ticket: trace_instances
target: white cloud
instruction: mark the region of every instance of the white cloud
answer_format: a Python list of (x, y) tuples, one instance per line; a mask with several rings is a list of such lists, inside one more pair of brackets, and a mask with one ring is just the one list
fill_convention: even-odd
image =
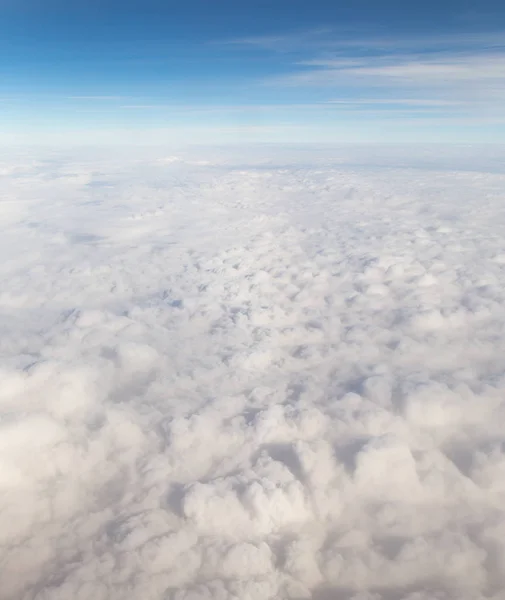
[(428, 108), (436, 108), (452, 106), (457, 106), (458, 104), (452, 101), (420, 98), (400, 98), (392, 97), (390, 98), (371, 98), (333, 99), (325, 101), (326, 104), (330, 104), (341, 105), (349, 107), (357, 107), (360, 111), (362, 105), (379, 105), (398, 106)]
[[(357, 108), (370, 97), (377, 100), (373, 104), (379, 105), (383, 102), (400, 103), (405, 107), (425, 105), (442, 109), (454, 104), (469, 117), (486, 117), (498, 118), (503, 115), (503, 101), (505, 97), (505, 46), (503, 33), (469, 34), (465, 36), (455, 35), (424, 37), (413, 37), (409, 39), (336, 35), (319, 38), (319, 45), (315, 44), (310, 48), (301, 45), (297, 48), (291, 69), (284, 74), (268, 78), (264, 83), (270, 86), (289, 86), (297, 88), (319, 88), (323, 90), (337, 90), (355, 102)], [(450, 124), (453, 115), (447, 110), (442, 113)], [(415, 104), (402, 102), (402, 98), (413, 99)]]
[(290, 52), (301, 49), (299, 47), (319, 47), (324, 44), (328, 35), (332, 36), (332, 29), (327, 27), (321, 27), (297, 32), (268, 35), (250, 36), (220, 40), (213, 43), (250, 47), (269, 51), (284, 52)]
[(94, 95), (78, 95), (76, 96), (69, 96), (68, 99), (75, 100), (80, 100), (101, 101), (117, 101), (132, 98), (128, 96)]
[(422, 147), (411, 157), (405, 149), (305, 148), (298, 151), (263, 146), (251, 151), (212, 149), (171, 154), (158, 151), (38, 155), (10, 149), (0, 157), (2, 175), (0, 297), (0, 555), (2, 600), (132, 599), (175, 600), (301, 599), (406, 600), (500, 600), (505, 590), (503, 392), (505, 384), (503, 197), (505, 188), (503, 154), (463, 147), (453, 154)]
[(451, 57), (446, 58), (407, 60), (403, 59), (395, 64), (379, 66), (363, 66), (346, 69), (348, 74), (365, 75), (402, 79), (409, 82), (418, 82), (423, 85), (427, 83), (442, 83), (447, 86), (459, 81), (468, 82), (485, 82), (489, 80), (497, 82), (501, 82), (505, 72), (505, 55), (488, 55), (481, 56)]
[(359, 49), (374, 53), (388, 51), (407, 51), (431, 49), (441, 51), (454, 48), (499, 49), (505, 48), (503, 31), (496, 29), (481, 31), (470, 30), (453, 33), (424, 35), (412, 33), (408, 36), (402, 37), (377, 33), (377, 29), (364, 26), (347, 26), (342, 28), (325, 27), (287, 33), (258, 36), (251, 36), (220, 41), (219, 43), (254, 47), (269, 51), (288, 52), (295, 54), (308, 49), (322, 53), (342, 53), (347, 52), (351, 49)]
[(300, 64), (316, 68), (281, 77), (274, 81), (280, 81), (294, 85), (331, 85), (351, 79), (357, 83), (362, 76), (361, 85), (369, 85), (375, 82), (385, 85), (397, 84), (427, 86), (439, 86), (449, 89), (453, 86), (463, 84), (469, 86), (473, 84), (488, 85), (494, 84), (501, 89), (505, 72), (505, 55), (500, 54), (466, 55), (418, 55), (414, 56), (404, 55), (395, 55), (375, 56), (365, 59), (341, 60), (325, 59), (306, 61)]

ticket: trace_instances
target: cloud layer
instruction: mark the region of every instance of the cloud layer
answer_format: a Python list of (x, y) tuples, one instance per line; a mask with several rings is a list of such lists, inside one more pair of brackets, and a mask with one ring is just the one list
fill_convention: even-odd
[(346, 165), (342, 151), (314, 152), (311, 163), (302, 150), (296, 160), (275, 150), (271, 161), (238, 154), (231, 159), (216, 150), (192, 156), (116, 157), (19, 155), (2, 159), (0, 323), (1, 378), (0, 401), (0, 599), (5, 600), (125, 600), (253, 600), (313, 598), (317, 600), (499, 600), (505, 591), (505, 476), (504, 399), (505, 248), (503, 242), (505, 175), (499, 172), (422, 169)]

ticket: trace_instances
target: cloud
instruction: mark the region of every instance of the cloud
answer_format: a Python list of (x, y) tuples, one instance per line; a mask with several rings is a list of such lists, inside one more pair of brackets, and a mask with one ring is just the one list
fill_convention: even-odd
[(505, 70), (505, 55), (497, 54), (490, 54), (479, 56), (463, 56), (458, 54), (450, 56), (427, 56), (421, 55), (407, 56), (388, 55), (362, 59), (344, 60), (324, 59), (305, 61), (300, 64), (315, 68), (273, 80), (294, 85), (316, 85), (333, 86), (340, 82), (351, 80), (362, 85), (384, 85), (427, 86), (431, 92), (433, 86), (449, 89), (455, 85), (459, 87), (475, 85), (486, 86), (493, 85), (500, 88)]
[(326, 104), (342, 105), (350, 107), (356, 107), (360, 108), (363, 105), (385, 105), (390, 106), (392, 105), (410, 107), (433, 108), (452, 106), (458, 105), (457, 103), (445, 100), (441, 100), (420, 98), (368, 98), (364, 99), (362, 98), (354, 99), (334, 99), (325, 101)]
[(325, 43), (328, 36), (332, 34), (333, 30), (327, 26), (294, 32), (271, 35), (247, 36), (216, 41), (213, 43), (220, 44), (247, 47), (269, 51), (282, 52), (288, 52), (299, 51), (300, 47), (318, 47)]
[(8, 148), (0, 157), (3, 192), (0, 282), (1, 371), (0, 404), (0, 599), (34, 600), (151, 598), (157, 600), (317, 599), (390, 600), (500, 600), (505, 589), (504, 498), (505, 491), (504, 388), (504, 337), (503, 152), (478, 149), (408, 149), (276, 148), (212, 148), (168, 154), (154, 149), (135, 153), (102, 151), (44, 154)]
[[(415, 36), (408, 38), (349, 35), (340, 35), (336, 32), (332, 35), (321, 35), (310, 49), (301, 45), (293, 53), (291, 69), (282, 74), (267, 78), (264, 82), (267, 86), (299, 88), (318, 90), (320, 94), (327, 94), (329, 90), (338, 90), (358, 107), (365, 102), (378, 105), (385, 103), (409, 105), (438, 107), (442, 110), (452, 103), (474, 117), (486, 111), (496, 117), (503, 114), (503, 100), (505, 96), (505, 46), (502, 33), (475, 33), (425, 37)], [(446, 118), (451, 121), (452, 112), (445, 110)], [(411, 98), (414, 102), (404, 102), (401, 98)], [(377, 98), (376, 102), (367, 98)]]
[(505, 55), (484, 55), (486, 56), (454, 57), (426, 60), (422, 60), (418, 56), (417, 60), (402, 59), (402, 62), (377, 66), (363, 65), (344, 70), (350, 74), (375, 76), (401, 80), (411, 83), (417, 83), (421, 85), (438, 83), (448, 87), (461, 81), (467, 84), (474, 83), (501, 82), (505, 71)]
[(123, 104), (118, 107), (122, 109), (133, 109), (142, 110), (146, 109), (153, 110), (167, 110), (184, 113), (215, 113), (248, 112), (281, 111), (288, 109), (303, 109), (324, 108), (324, 103), (299, 103), (273, 104), (242, 104), (220, 105), (208, 105), (204, 104), (200, 105), (182, 104)]
[(470, 49), (478, 51), (504, 48), (505, 44), (502, 30), (494, 27), (492, 23), (486, 23), (486, 30), (478, 31), (471, 29), (451, 33), (421, 34), (412, 33), (408, 36), (401, 36), (383, 33), (374, 28), (364, 26), (328, 27), (315, 28), (303, 31), (262, 36), (251, 36), (220, 41), (219, 43), (254, 47), (269, 51), (297, 53), (308, 50), (321, 53), (337, 53), (344, 54), (362, 49), (366, 54), (388, 52), (396, 52), (400, 53), (431, 50), (436, 52), (458, 49)]
[(99, 95), (82, 95), (80, 96), (69, 96), (68, 99), (73, 100), (79, 100), (100, 101), (117, 101), (132, 98), (127, 96), (121, 96)]

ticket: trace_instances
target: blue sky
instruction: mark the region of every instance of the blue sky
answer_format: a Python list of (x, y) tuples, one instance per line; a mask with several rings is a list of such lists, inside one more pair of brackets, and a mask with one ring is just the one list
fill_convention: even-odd
[(364, 142), (386, 141), (457, 142), (501, 142), (505, 131), (505, 4), (497, 1), (427, 0), (422, 3), (370, 0), (347, 2), (313, 0), (230, 1), (226, 0), (146, 1), (89, 0), (68, 5), (64, 0), (0, 0), (0, 133), (4, 141), (126, 141), (152, 143), (265, 141)]

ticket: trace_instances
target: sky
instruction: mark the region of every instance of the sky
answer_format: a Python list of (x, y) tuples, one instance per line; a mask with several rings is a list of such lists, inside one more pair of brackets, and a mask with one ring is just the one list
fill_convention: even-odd
[(57, 0), (0, 0), (0, 135), (3, 142), (127, 142), (138, 143), (305, 142), (501, 142), (505, 129), (505, 7), (501, 1), (431, 0), (420, 3), (368, 0), (351, 2), (286, 0), (244, 2), (193, 0), (183, 2), (94, 0), (72, 4)]

